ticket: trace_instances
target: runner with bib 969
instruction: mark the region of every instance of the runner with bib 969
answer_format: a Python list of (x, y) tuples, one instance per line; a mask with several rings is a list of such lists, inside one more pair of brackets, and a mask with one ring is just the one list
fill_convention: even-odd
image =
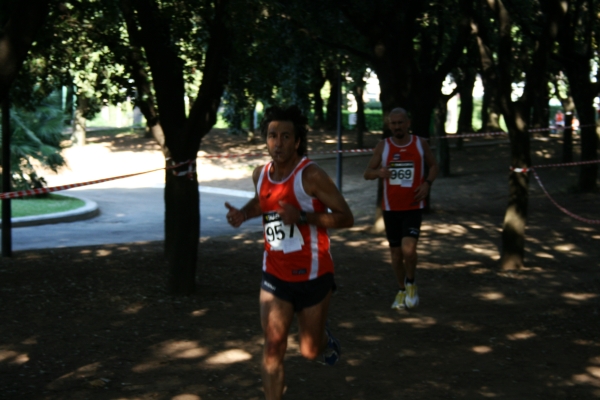
[(271, 107), (266, 110), (261, 125), (261, 132), (265, 136), (271, 162), (254, 170), (253, 179), (256, 190), (255, 197), (240, 209), (225, 203), (228, 209), (227, 218), (230, 225), (237, 228), (246, 220), (260, 216), (263, 220), (265, 247), (263, 262), (263, 274), (260, 293), (260, 312), (265, 341), (262, 360), (263, 386), (267, 400), (280, 400), (284, 390), (284, 373), (283, 360), (286, 352), (288, 335), (295, 313), (298, 319), (300, 346), (301, 355), (309, 359), (317, 359), (320, 355), (325, 363), (333, 366), (341, 356), (341, 347), (339, 341), (333, 337), (326, 323), (330, 298), (335, 289), (333, 261), (329, 249), (330, 244), (327, 229), (350, 227), (354, 224), (353, 214), (345, 200), (328, 175), (306, 156), (307, 148), (307, 120), (298, 107), (292, 106), (288, 108)]
[[(417, 245), (422, 219), (422, 210), (433, 183), (438, 173), (438, 166), (434, 156), (426, 140), (409, 133), (411, 119), (403, 108), (395, 108), (388, 115), (388, 125), (392, 135), (378, 143), (364, 173), (364, 178), (368, 180), (383, 179), (383, 189), (382, 208), (386, 234), (391, 252), (392, 265), (399, 288), (392, 306), (395, 309), (413, 308), (419, 304), (419, 297), (415, 280), (417, 261)], [(425, 163), (429, 172), (425, 178)]]

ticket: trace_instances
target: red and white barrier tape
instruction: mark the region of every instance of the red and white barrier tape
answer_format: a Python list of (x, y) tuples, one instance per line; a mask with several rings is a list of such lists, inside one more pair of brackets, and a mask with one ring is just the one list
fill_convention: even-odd
[(201, 158), (212, 159), (230, 158), (245, 157), (265, 157), (269, 155), (265, 153), (245, 153), (243, 154), (232, 154), (210, 155), (206, 154), (204, 155), (200, 155)]
[(545, 194), (556, 207), (561, 211), (567, 215), (582, 222), (593, 224), (600, 224), (600, 220), (596, 220), (588, 219), (584, 218), (573, 213), (561, 206), (551, 197), (543, 185), (540, 179), (533, 167), (531, 170), (539, 185)]
[[(497, 135), (505, 135), (509, 132), (501, 131), (496, 132), (469, 133), (447, 135), (439, 137), (439, 139), (467, 138), (470, 137), (482, 137), (490, 135), (492, 136)], [(569, 127), (554, 125), (556, 126), (550, 126), (546, 128), (541, 128), (529, 129), (528, 132), (540, 132), (561, 129), (563, 130)], [(585, 127), (591, 127), (597, 125), (581, 125), (579, 126), (571, 126), (570, 128), (575, 129), (573, 130), (578, 130)]]
[(115, 180), (144, 174), (161, 170), (163, 170), (166, 168), (159, 168), (157, 169), (131, 174), (114, 177), (79, 183), (72, 184), (53, 187), (33, 189), (13, 192), (8, 192), (0, 193), (0, 199), (10, 199), (24, 197), (34, 195), (44, 194), (54, 192), (65, 190), (73, 188), (86, 186)]
[(5, 199), (10, 199), (50, 193), (80, 187), (126, 178), (145, 174), (167, 169), (167, 170), (176, 168), (188, 164), (188, 170), (178, 173), (173, 171), (176, 176), (183, 176), (195, 172), (196, 160), (187, 160), (187, 161), (170, 166), (147, 171), (124, 175), (96, 180), (78, 183), (45, 188), (40, 188), (20, 191), (0, 193), (0, 200)]
[(531, 171), (539, 185), (545, 194), (554, 205), (561, 211), (571, 217), (580, 221), (591, 224), (600, 224), (600, 220), (596, 220), (588, 219), (581, 217), (573, 213), (561, 206), (552, 198), (543, 185), (540, 179), (535, 170), (536, 168), (557, 167), (572, 166), (588, 164), (595, 164), (600, 163), (600, 160), (592, 160), (590, 161), (586, 161), (565, 163), (549, 164), (527, 167), (520, 168), (516, 167), (510, 167), (510, 170), (517, 173), (527, 173)]

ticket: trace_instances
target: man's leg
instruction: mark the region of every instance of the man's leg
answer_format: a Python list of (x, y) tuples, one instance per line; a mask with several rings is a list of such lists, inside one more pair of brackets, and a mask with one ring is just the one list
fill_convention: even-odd
[(417, 238), (413, 237), (403, 237), (402, 242), (402, 252), (404, 260), (404, 268), (406, 276), (405, 287), (406, 292), (404, 302), (407, 308), (411, 308), (416, 307), (419, 303), (419, 299), (417, 287), (415, 280), (417, 260), (417, 254), (416, 250), (417, 244)]
[(392, 267), (398, 283), (400, 290), (404, 290), (405, 286), (405, 282), (406, 272), (404, 265), (403, 251), (403, 247), (399, 246), (395, 247), (390, 247), (391, 257), (391, 261)]
[(328, 339), (325, 330), (328, 309), (332, 292), (330, 291), (324, 299), (319, 303), (313, 306), (302, 309), (298, 314), (298, 319), (300, 342), (300, 349), (303, 356), (309, 359), (313, 360), (320, 356), (324, 351), (326, 347)]
[(401, 251), (401, 257), (403, 258), (403, 262), (402, 269), (404, 274), (408, 280), (413, 280), (415, 279), (417, 260), (417, 239), (413, 237), (406, 236), (402, 238)]
[(287, 339), (294, 312), (292, 304), (278, 298), (271, 293), (261, 289), (260, 294), (260, 303), (261, 323), (264, 334), (265, 341), (263, 353), (262, 368), (263, 388), (264, 386), (265, 396), (267, 400), (281, 400), (284, 388), (284, 369), (283, 362), (287, 346)]

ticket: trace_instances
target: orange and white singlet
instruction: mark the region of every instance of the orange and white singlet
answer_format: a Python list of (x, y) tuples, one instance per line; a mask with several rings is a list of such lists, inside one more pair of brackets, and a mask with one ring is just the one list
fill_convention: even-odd
[(424, 200), (420, 201), (414, 201), (414, 193), (417, 187), (422, 184), (423, 180), (424, 166), (424, 153), (421, 141), (417, 136), (411, 135), (410, 142), (403, 146), (396, 145), (391, 138), (385, 139), (384, 147), (382, 155), (382, 167), (388, 166), (392, 174), (390, 178), (384, 180), (384, 190), (382, 204), (383, 210), (390, 211), (404, 211), (424, 208), (425, 204)]
[(269, 171), (272, 163), (267, 164), (261, 172), (257, 185), (260, 205), (263, 215), (263, 227), (265, 243), (265, 250), (263, 260), (263, 271), (273, 275), (282, 280), (290, 282), (298, 282), (312, 280), (326, 273), (333, 273), (333, 262), (330, 252), (330, 243), (328, 234), (325, 228), (307, 224), (299, 225), (284, 225), (279, 215), (274, 211), (281, 208), (279, 201), (290, 204), (306, 212), (326, 212), (327, 208), (321, 201), (308, 195), (304, 190), (302, 182), (302, 171), (313, 162), (304, 157), (286, 179), (280, 182), (276, 182), (271, 179)]

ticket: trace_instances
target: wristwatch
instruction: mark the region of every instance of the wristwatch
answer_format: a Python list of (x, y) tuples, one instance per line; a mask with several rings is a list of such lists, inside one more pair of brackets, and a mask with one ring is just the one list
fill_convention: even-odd
[(307, 217), (307, 213), (304, 211), (300, 211), (300, 215), (298, 220), (298, 224), (303, 225), (308, 223)]

